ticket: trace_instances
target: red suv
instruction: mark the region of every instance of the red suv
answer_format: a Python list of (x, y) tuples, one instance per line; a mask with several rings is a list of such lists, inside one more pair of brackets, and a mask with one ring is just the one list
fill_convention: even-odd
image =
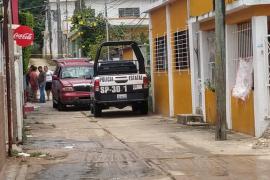
[(59, 59), (54, 61), (57, 63), (56, 69), (53, 76), (52, 86), (53, 102), (53, 107), (56, 108), (60, 111), (65, 109), (67, 105), (82, 106), (86, 106), (90, 107), (90, 90), (92, 81), (93, 73), (93, 64), (87, 59)]

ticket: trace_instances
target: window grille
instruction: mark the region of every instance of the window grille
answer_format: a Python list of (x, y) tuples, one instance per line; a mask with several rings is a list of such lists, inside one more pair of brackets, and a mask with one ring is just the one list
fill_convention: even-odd
[[(254, 77), (252, 64), (253, 58), (253, 48), (252, 31), (252, 27), (251, 22), (244, 22), (246, 23), (237, 24), (234, 29), (232, 33), (233, 37), (233, 41), (231, 42), (230, 47), (232, 49), (232, 53), (233, 57), (232, 57), (234, 69), (231, 75), (234, 80), (235, 78), (235, 82), (233, 92), (234, 96), (235, 96), (242, 99), (246, 99), (246, 94), (247, 96), (250, 89), (254, 89), (254, 83), (253, 81)], [(240, 85), (241, 87), (243, 92), (237, 94), (237, 88), (239, 89)], [(244, 82), (246, 83), (241, 85), (241, 81), (246, 81)]]
[(237, 28), (238, 40), (238, 58), (247, 59), (249, 59), (253, 57), (253, 51), (252, 40), (252, 36), (251, 23), (241, 23), (243, 24), (238, 24)]
[(167, 40), (166, 36), (161, 36), (163, 37), (159, 37), (155, 38), (155, 71), (158, 72), (166, 72), (168, 67), (167, 50)]
[(181, 31), (173, 32), (172, 37), (174, 53), (173, 58), (174, 56), (174, 65), (173, 65), (175, 69), (180, 71), (183, 70), (187, 70), (190, 68), (190, 64), (189, 47), (189, 37), (188, 30), (183, 30)]
[(119, 8), (119, 15), (120, 19), (122, 17), (140, 17), (140, 8)]
[(235, 67), (235, 72), (237, 72), (238, 64), (239, 64), (239, 60), (243, 60), (248, 61), (253, 59), (253, 50), (252, 33), (251, 22), (245, 22), (247, 23), (242, 23), (237, 25), (233, 32), (234, 41), (232, 45), (233, 53), (233, 59)]

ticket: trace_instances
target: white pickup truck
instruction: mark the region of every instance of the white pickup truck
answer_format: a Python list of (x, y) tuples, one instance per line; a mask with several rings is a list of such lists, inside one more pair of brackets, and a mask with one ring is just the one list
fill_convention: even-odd
[[(102, 112), (102, 109), (107, 109), (110, 107), (115, 107), (121, 109), (127, 106), (132, 106), (132, 111), (138, 111), (142, 114), (148, 114), (148, 107), (149, 85), (147, 76), (145, 72), (144, 59), (139, 47), (137, 43), (132, 41), (121, 41), (119, 42), (107, 42), (102, 44), (98, 51), (94, 64), (94, 73), (91, 97), (92, 101), (91, 106), (91, 110), (95, 117), (101, 116)], [(107, 49), (108, 45), (113, 49), (119, 46), (126, 48), (128, 47), (133, 49), (134, 54), (136, 60), (130, 59), (124, 59), (118, 58), (118, 60), (100, 60), (101, 53), (103, 48)], [(118, 52), (122, 51), (117, 48)]]

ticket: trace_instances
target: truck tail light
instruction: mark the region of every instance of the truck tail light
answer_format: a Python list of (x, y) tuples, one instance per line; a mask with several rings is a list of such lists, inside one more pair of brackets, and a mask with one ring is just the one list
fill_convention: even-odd
[(94, 82), (94, 90), (97, 92), (101, 91), (100, 90), (100, 83), (99, 79), (96, 79)]
[(145, 89), (149, 88), (149, 82), (147, 77), (144, 77), (143, 80), (143, 88)]

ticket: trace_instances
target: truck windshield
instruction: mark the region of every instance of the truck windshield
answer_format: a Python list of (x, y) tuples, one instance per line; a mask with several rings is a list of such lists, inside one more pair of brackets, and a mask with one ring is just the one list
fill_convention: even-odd
[(93, 67), (87, 66), (74, 66), (70, 67), (64, 67), (62, 70), (61, 77), (62, 79), (75, 78), (79, 78), (88, 79), (92, 77), (93, 75)]

